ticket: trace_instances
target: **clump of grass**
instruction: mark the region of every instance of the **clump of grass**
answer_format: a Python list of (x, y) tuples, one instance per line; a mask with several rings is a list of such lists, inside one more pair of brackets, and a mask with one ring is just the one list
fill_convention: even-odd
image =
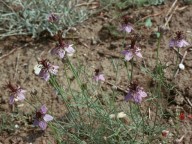
[[(86, 19), (87, 19), (88, 13), (87, 9), (85, 8), (79, 8), (75, 6), (78, 4), (77, 1), (65, 0), (44, 0), (40, 1), (36, 0), (32, 1), (26, 0), (27, 1), (15, 0), (9, 0), (5, 1), (1, 1), (2, 9), (0, 12), (0, 27), (1, 25), (0, 34), (0, 38), (3, 38), (8, 36), (17, 35), (31, 35), (35, 38), (39, 36), (43, 31), (48, 31), (52, 36), (59, 30), (63, 30), (80, 23)], [(59, 17), (59, 19), (57, 23), (50, 23), (48, 20), (48, 16), (53, 13)]]

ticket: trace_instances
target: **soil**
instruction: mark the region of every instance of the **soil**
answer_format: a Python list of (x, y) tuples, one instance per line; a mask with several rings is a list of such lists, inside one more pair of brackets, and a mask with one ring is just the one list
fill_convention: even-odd
[[(9, 93), (2, 87), (9, 81), (22, 85), (27, 91), (26, 97), (35, 105), (40, 105), (35, 103), (37, 99), (34, 99), (31, 95), (41, 99), (54, 114), (54, 117), (61, 118), (67, 113), (67, 111), (62, 101), (57, 96), (53, 88), (47, 83), (34, 75), (33, 70), (34, 67), (37, 63), (37, 58), (50, 58), (48, 59), (61, 67), (64, 66), (60, 59), (51, 56), (49, 52), (55, 45), (55, 41), (47, 38), (42, 38), (39, 40), (35, 40), (28, 37), (18, 36), (16, 37), (8, 37), (1, 41), (0, 42), (0, 78), (1, 80), (0, 85), (1, 89), (0, 94), (0, 112), (6, 112), (8, 117), (13, 109), (8, 105), (9, 97)], [(103, 10), (102, 12), (92, 17), (78, 26), (76, 27), (76, 31), (72, 30), (69, 33), (67, 41), (74, 44), (76, 52), (71, 61), (76, 64), (80, 62), (86, 65), (87, 70), (91, 76), (94, 72), (95, 68), (102, 68), (104, 74), (107, 80), (108, 81), (124, 89), (126, 89), (128, 85), (126, 78), (126, 71), (122, 68), (124, 67), (123, 58), (121, 54), (123, 47), (123, 39), (120, 35), (115, 35), (113, 31), (108, 27), (112, 26), (119, 25), (120, 18), (116, 18), (116, 10)], [(175, 87), (172, 93), (168, 93), (164, 92), (164, 102), (166, 106), (165, 110), (171, 113), (175, 113), (177, 110), (189, 114), (191, 113), (192, 89), (191, 77), (192, 71), (192, 52), (188, 51), (186, 59), (184, 62), (185, 66), (185, 70), (180, 71), (176, 78), (173, 78), (173, 73), (175, 69), (175, 64), (177, 56), (176, 52), (168, 47), (169, 39), (174, 36), (174, 32), (179, 30), (184, 31), (187, 41), (192, 43), (192, 5), (185, 5), (181, 3), (177, 6), (180, 8), (174, 12), (169, 24), (169, 28), (165, 31), (160, 43), (159, 54), (159, 59), (161, 63), (167, 65), (165, 72), (165, 77), (169, 83), (175, 84)], [(149, 74), (141, 71), (140, 66), (144, 66), (152, 71), (155, 67), (156, 63), (157, 40), (154, 36), (154, 33), (160, 25), (164, 25), (165, 21), (165, 16), (173, 2), (169, 2), (159, 6), (141, 7), (136, 9), (132, 7), (122, 12), (133, 16), (133, 23), (135, 23), (139, 20), (141, 20), (135, 28), (135, 31), (139, 32), (141, 37), (139, 45), (142, 50), (143, 60), (137, 59), (134, 71), (134, 79), (137, 79), (144, 89), (149, 90), (153, 89), (153, 80)], [(26, 123), (22, 123), (21, 118), (17, 118), (17, 113), (15, 113), (15, 119), (13, 116), (12, 121), (7, 121), (7, 124), (12, 126), (14, 128), (5, 130), (0, 133), (0, 143), (46, 143), (56, 143), (53, 137), (50, 136), (48, 131), (44, 132), (38, 130), (32, 127), (32, 117), (35, 110), (29, 109), (30, 105), (25, 102), (23, 107), (19, 107), (19, 113), (22, 114), (24, 119), (26, 119)], [(192, 122), (190, 119), (186, 119), (180, 123), (180, 130), (172, 133), (176, 133), (175, 138), (170, 139), (170, 143), (184, 136), (181, 142), (187, 144), (192, 143), (192, 134), (191, 130), (192, 126)], [(112, 58), (120, 63), (120, 69), (118, 79), (116, 78), (112, 64)], [(143, 20), (142, 22), (141, 18), (151, 15), (152, 23), (153, 24), (151, 28), (146, 28)], [(65, 78), (61, 69), (58, 74), (59, 80), (62, 85), (66, 88)], [(176, 125), (175, 121), (169, 118), (164, 121), (171, 125)], [(123, 94), (117, 98), (119, 99), (123, 99)], [(15, 129), (14, 126), (19, 124), (19, 128)], [(185, 49), (181, 49), (181, 53), (184, 54)], [(73, 83), (72, 86), (75, 88), (77, 84)], [(111, 89), (107, 85), (106, 91)], [(126, 43), (130, 43), (129, 39)], [(71, 78), (73, 76), (69, 74)]]

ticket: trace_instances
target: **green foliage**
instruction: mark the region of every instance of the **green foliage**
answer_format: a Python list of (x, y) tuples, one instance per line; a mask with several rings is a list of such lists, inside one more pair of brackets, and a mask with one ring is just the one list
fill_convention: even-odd
[(183, 1), (187, 4), (192, 4), (192, 0), (185, 0)]
[(152, 23), (150, 18), (148, 18), (145, 22), (145, 26), (149, 28), (152, 27)]
[[(75, 0), (71, 1), (71, 0), (33, 0), (34, 1), (28, 0), (24, 1), (16, 0), (8, 0), (5, 2), (3, 2), (4, 7), (3, 5), (1, 12), (0, 10), (0, 27), (1, 25), (0, 34), (0, 38), (13, 35), (27, 35), (29, 34), (35, 37), (39, 36), (40, 33), (44, 31), (49, 31), (51, 35), (53, 35), (59, 30), (67, 29), (68, 27), (73, 26), (83, 21), (87, 18), (88, 12), (85, 8), (79, 8), (75, 6), (78, 4)], [(49, 14), (50, 14), (53, 13), (59, 16), (59, 20), (58, 23), (50, 23), (47, 18)]]

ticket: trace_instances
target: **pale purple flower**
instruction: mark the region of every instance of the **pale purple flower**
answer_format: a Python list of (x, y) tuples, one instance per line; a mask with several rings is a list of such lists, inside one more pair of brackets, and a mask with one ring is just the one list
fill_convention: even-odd
[(44, 105), (42, 106), (41, 106), (40, 110), (36, 112), (35, 120), (34, 121), (33, 125), (38, 126), (43, 130), (45, 130), (47, 127), (47, 122), (54, 120), (53, 119), (53, 117), (51, 115), (47, 114), (47, 110), (48, 110), (46, 106)]
[(52, 65), (49, 61), (49, 60), (46, 59), (39, 62), (39, 64), (43, 66), (42, 67), (39, 73), (39, 76), (45, 80), (46, 81), (48, 81), (50, 77), (50, 74), (56, 75), (58, 71), (59, 66)]
[(134, 40), (130, 43), (132, 44), (128, 46), (128, 50), (125, 50), (121, 53), (125, 56), (125, 60), (128, 61), (130, 61), (134, 56), (135, 55), (140, 58), (143, 58), (141, 53), (140, 52), (141, 49), (135, 45), (135, 41)]
[(122, 24), (120, 28), (121, 31), (125, 31), (125, 32), (129, 33), (133, 30), (134, 30), (131, 24), (129, 23), (127, 24)]
[(96, 68), (94, 78), (93, 79), (97, 82), (101, 81), (105, 81), (104, 74), (100, 73), (100, 71), (101, 70), (97, 69)]
[(123, 16), (122, 20), (123, 18), (123, 22), (120, 27), (120, 31), (123, 31), (129, 33), (133, 30), (134, 30), (132, 25), (129, 21), (129, 19), (130, 17), (126, 15), (127, 16)]
[(67, 56), (72, 56), (75, 52), (75, 51), (72, 44), (71, 45), (65, 44), (62, 42), (63, 43), (59, 43), (56, 47), (51, 50), (51, 54), (54, 55), (56, 55), (61, 58), (64, 58), (65, 54), (69, 55)]
[(57, 22), (59, 20), (59, 16), (55, 15), (57, 14), (52, 13), (50, 14), (49, 14), (47, 19), (49, 20), (47, 21), (54, 23), (52, 22)]
[(9, 101), (9, 102), (11, 105), (14, 104), (15, 101), (23, 101), (25, 99), (25, 95), (23, 94), (27, 91), (23, 89), (19, 86), (18, 85), (16, 86), (13, 85), (9, 82), (6, 86), (9, 90), (11, 94)]
[(125, 97), (125, 101), (127, 101), (132, 100), (137, 103), (141, 103), (143, 98), (147, 97), (147, 93), (144, 91), (142, 87), (138, 86), (139, 85), (135, 82), (133, 83), (131, 83), (129, 89), (129, 90), (126, 96)]
[(169, 47), (175, 47), (180, 48), (188, 46), (190, 44), (184, 39), (183, 32), (181, 31), (177, 31), (176, 33), (176, 37), (172, 38), (169, 43)]

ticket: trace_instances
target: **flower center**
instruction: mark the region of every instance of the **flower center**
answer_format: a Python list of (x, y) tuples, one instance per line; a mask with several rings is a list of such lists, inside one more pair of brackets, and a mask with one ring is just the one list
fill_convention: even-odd
[(46, 59), (44, 60), (39, 61), (39, 65), (40, 64), (44, 67), (42, 68), (48, 70), (50, 68), (50, 64), (49, 60)]
[(183, 39), (184, 35), (183, 37), (183, 32), (181, 31), (177, 31), (176, 33), (176, 37), (174, 37), (178, 40), (179, 40)]
[(37, 111), (36, 113), (36, 117), (37, 119), (41, 119), (43, 115), (41, 112)]
[(9, 82), (5, 87), (9, 89), (12, 93), (16, 93), (18, 89), (16, 86), (14, 86)]

